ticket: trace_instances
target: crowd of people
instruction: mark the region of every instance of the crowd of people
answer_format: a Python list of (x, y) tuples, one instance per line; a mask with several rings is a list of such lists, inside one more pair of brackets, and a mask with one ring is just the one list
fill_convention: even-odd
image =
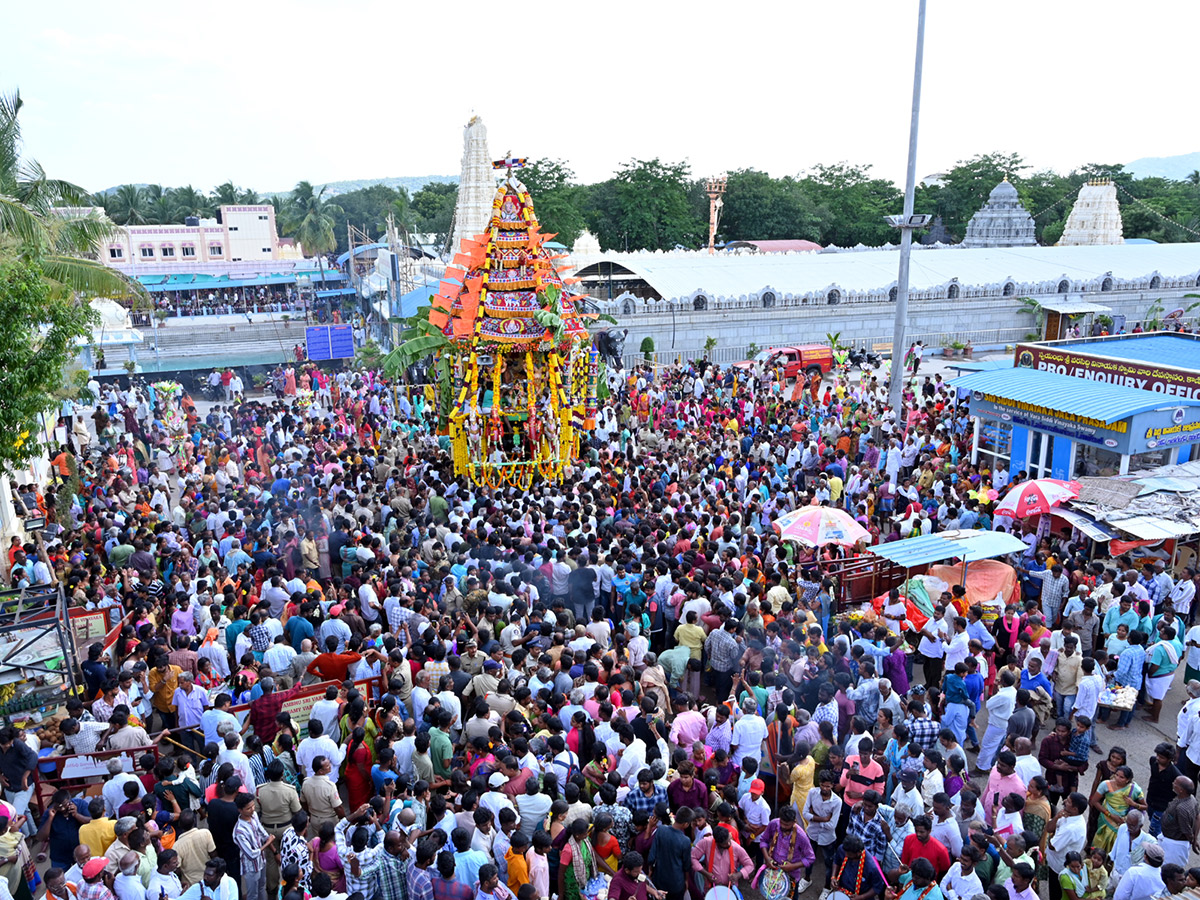
[[(1026, 476), (971, 464), (969, 414), (940, 377), (913, 378), (898, 416), (874, 379), (786, 382), (779, 371), (697, 365), (631, 371), (603, 407), (594, 437), (560, 484), (538, 483), (528, 492), (482, 490), (456, 474), (429, 395), (385, 384), (370, 372), (321, 373), (326, 386), (301, 410), (287, 377), (275, 396), (224, 401), (205, 414), (186, 404), (187, 435), (168, 434), (166, 398), (143, 395), (108, 437), (68, 421), (50, 472), (77, 487), (68, 509), (38, 485), (16, 485), (20, 503), (49, 517), (48, 539), (9, 548), (12, 585), (61, 584), (72, 604), (106, 611), (120, 638), (90, 648), (55, 751), (34, 731), (0, 730), (2, 886), (19, 898), (43, 883), (58, 900), (485, 900), (702, 898), (711, 887), (754, 887), (770, 900), (835, 892), (850, 900), (1032, 900), (1043, 888), (1052, 900), (1141, 900), (1195, 888), (1200, 757), (1200, 628), (1189, 629), (1196, 574), (1126, 557), (1089, 563), (1087, 540), (994, 515), (990, 489), (1002, 497)], [(943, 529), (1014, 528), (1028, 549), (1011, 560), (1022, 581), (1003, 608), (972, 602), (960, 585), (942, 594), (921, 630), (905, 630), (905, 599), (893, 590), (875, 622), (855, 624), (839, 606), (839, 567), (870, 545)], [(1175, 741), (1163, 741), (1147, 761), (1103, 740), (1133, 722), (1133, 709), (1106, 719), (1100, 693), (1120, 685), (1141, 692), (1151, 722), (1174, 681), (1187, 691)], [(771, 521), (810, 503), (844, 508), (871, 533), (862, 547), (808, 547), (778, 538)], [(118, 750), (136, 757), (137, 773), (112, 758), (103, 786), (67, 784), (31, 808), (40, 751), (76, 754)]]

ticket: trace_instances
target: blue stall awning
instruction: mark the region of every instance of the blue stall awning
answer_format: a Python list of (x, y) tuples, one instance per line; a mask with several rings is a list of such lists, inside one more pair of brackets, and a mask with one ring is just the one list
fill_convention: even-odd
[(348, 295), (353, 295), (356, 293), (354, 288), (350, 287), (345, 287), (336, 289), (320, 290), (315, 292), (316, 298), (325, 298)]
[(1006, 400), (1029, 404), (1109, 423), (1117, 422), (1140, 413), (1183, 406), (1190, 407), (1200, 406), (1200, 399), (1192, 399), (1028, 368), (1006, 368), (1001, 370), (977, 372), (955, 379), (951, 383), (955, 388), (990, 394)]
[(1004, 532), (959, 530), (920, 536), (871, 547), (870, 552), (907, 569), (958, 557), (968, 562), (992, 558), (1016, 552), (1023, 552), (1026, 548), (1024, 541)]
[(409, 318), (414, 315), (423, 307), (430, 305), (432, 296), (437, 293), (439, 283), (435, 281), (429, 284), (423, 285), (399, 297), (399, 315), (403, 318)]

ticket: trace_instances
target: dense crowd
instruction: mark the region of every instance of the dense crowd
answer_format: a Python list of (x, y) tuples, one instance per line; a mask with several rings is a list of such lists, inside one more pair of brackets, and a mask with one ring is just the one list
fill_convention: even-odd
[[(1195, 783), (1200, 757), (1200, 627), (1189, 630), (1196, 573), (1123, 556), (1089, 563), (1087, 540), (993, 514), (994, 504), (1026, 476), (970, 463), (970, 416), (941, 378), (914, 377), (898, 416), (873, 378), (787, 381), (778, 371), (697, 365), (626, 372), (603, 407), (593, 439), (562, 481), (522, 492), (482, 490), (457, 476), (432, 414), (434, 395), (383, 383), (370, 372), (318, 374), (310, 406), (297, 404), (294, 372), (266, 399), (229, 399), (203, 415), (185, 402), (187, 436), (168, 435), (169, 402), (148, 387), (97, 386), (106, 427), (82, 412), (63, 421), (50, 475), (79, 487), (70, 506), (36, 484), (13, 484), (16, 502), (49, 518), (48, 540), (9, 548), (13, 586), (62, 583), (71, 604), (107, 611), (119, 639), (91, 647), (56, 750), (34, 731), (0, 730), (0, 769), (6, 802), (0, 885), (19, 898), (44, 885), (58, 900), (325, 900), (559, 900), (702, 897), (710, 888), (754, 885), (769, 900), (819, 891), (855, 900), (1032, 900), (1042, 888), (1052, 900), (1140, 900), (1197, 886), (1200, 870), (1186, 868), (1198, 840)], [(1022, 580), (1002, 608), (969, 602), (961, 585), (943, 592), (920, 630), (905, 630), (905, 601), (896, 590), (883, 600), (879, 625), (849, 618), (838, 606), (840, 569), (870, 545), (948, 529), (1014, 528), (1028, 548), (1011, 559)], [(1101, 692), (1123, 686), (1142, 693), (1152, 721), (1181, 666), (1188, 694), (1174, 742), (1161, 742), (1150, 761), (1102, 744)], [(862, 547), (807, 547), (780, 539), (771, 521), (811, 503), (843, 508), (870, 532)], [(40, 754), (133, 751), (136, 773), (114, 757), (103, 785), (68, 785), (30, 807)], [(1109, 729), (1129, 726), (1132, 710), (1110, 718)], [(291, 715), (313, 684), (319, 699)]]

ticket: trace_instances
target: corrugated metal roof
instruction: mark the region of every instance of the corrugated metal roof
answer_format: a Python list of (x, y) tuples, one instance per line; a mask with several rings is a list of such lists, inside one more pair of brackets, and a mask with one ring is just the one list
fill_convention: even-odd
[(1200, 406), (1200, 399), (1188, 399), (1070, 376), (1024, 368), (1011, 368), (1001, 370), (977, 372), (951, 381), (953, 387), (993, 394), (1009, 400), (1033, 404), (1054, 410), (1112, 423), (1142, 412), (1185, 406)]
[(903, 567), (910, 568), (953, 558), (960, 558), (969, 562), (992, 558), (1010, 553), (1023, 551), (1026, 546), (1020, 539), (1004, 532), (982, 531), (951, 531), (911, 538), (871, 547), (870, 551)]
[(972, 360), (959, 361), (955, 360), (948, 361), (944, 364), (953, 371), (968, 372), (989, 371), (1013, 368), (1013, 362), (1010, 355), (1002, 359)]
[[(648, 252), (604, 253), (581, 271), (599, 262), (611, 262), (635, 273), (665, 298), (685, 297), (700, 289), (714, 297), (736, 297), (769, 288), (799, 296), (836, 286), (843, 291), (869, 291), (885, 289), (897, 282), (899, 256), (895, 249), (870, 248), (835, 252), (767, 253)], [(963, 287), (997, 285), (1012, 280), (1019, 283), (1057, 282), (1062, 277), (1074, 282), (1089, 282), (1109, 275), (1118, 280), (1138, 279), (1158, 273), (1165, 277), (1193, 276), (1200, 273), (1200, 242), (1156, 245), (987, 248), (913, 248), (909, 286), (916, 292), (940, 287), (956, 279)]]
[(1088, 537), (1096, 541), (1105, 542), (1118, 536), (1116, 532), (1108, 528), (1081, 512), (1060, 507), (1054, 510), (1053, 515), (1068, 522)]

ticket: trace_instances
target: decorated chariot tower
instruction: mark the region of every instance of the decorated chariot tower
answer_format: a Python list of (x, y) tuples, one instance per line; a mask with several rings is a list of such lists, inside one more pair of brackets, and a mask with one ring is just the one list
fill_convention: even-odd
[(565, 466), (579, 455), (581, 436), (594, 427), (598, 359), (576, 304), (583, 299), (571, 294), (556, 262), (566, 254), (552, 254), (545, 245), (554, 235), (540, 232), (531, 195), (513, 174), (525, 161), (511, 158), (492, 164), (506, 174), (495, 194), (487, 231), (464, 238), (431, 306), (430, 323), (441, 330), (450, 343), (452, 395), (449, 429), (456, 472), (483, 486), (528, 488), (535, 480), (558, 481)]

